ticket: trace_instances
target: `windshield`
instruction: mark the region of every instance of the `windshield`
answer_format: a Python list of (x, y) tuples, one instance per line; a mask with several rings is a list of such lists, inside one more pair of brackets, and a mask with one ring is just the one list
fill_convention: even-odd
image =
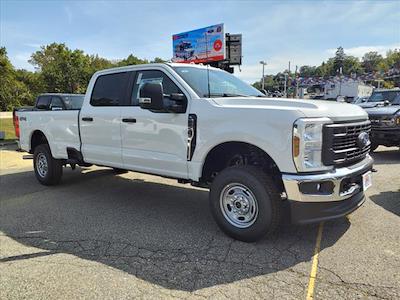
[(373, 93), (369, 99), (368, 102), (379, 102), (388, 101), (392, 104), (400, 104), (400, 91), (376, 91), (378, 92), (373, 92)]
[(69, 96), (63, 96), (64, 101), (67, 109), (73, 110), (76, 109), (81, 109), (83, 103), (84, 97), (84, 95), (73, 95)]
[(223, 97), (246, 96), (264, 97), (265, 95), (260, 92), (256, 89), (244, 82), (227, 72), (221, 70), (209, 69), (209, 84), (210, 92), (209, 94), (207, 78), (208, 77), (206, 68), (189, 67), (172, 67), (189, 85), (198, 95), (200, 97), (211, 97)]

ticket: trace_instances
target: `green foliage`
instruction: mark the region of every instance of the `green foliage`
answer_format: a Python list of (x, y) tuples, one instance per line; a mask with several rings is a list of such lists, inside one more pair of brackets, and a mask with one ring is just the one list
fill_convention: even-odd
[[(149, 63), (148, 59), (142, 59), (131, 54), (122, 60), (112, 61), (97, 55), (89, 55), (78, 49), (72, 50), (62, 43), (54, 43), (40, 47), (41, 49), (32, 54), (30, 61), (35, 67), (36, 71), (16, 70), (8, 58), (5, 47), (0, 48), (0, 110), (11, 110), (15, 107), (26, 105), (32, 105), (38, 94), (48, 92), (73, 93), (85, 93), (87, 86), (92, 75), (99, 70), (130, 65), (143, 64)], [(362, 74), (366, 72), (374, 72), (382, 74), (394, 68), (400, 69), (400, 50), (389, 50), (385, 58), (375, 52), (366, 53), (361, 62), (355, 57), (344, 54), (343, 47), (339, 47), (334, 56), (318, 66), (301, 66), (298, 75), (302, 77), (326, 77), (338, 75), (341, 67), (343, 75)], [(278, 74), (265, 76), (265, 89), (270, 90), (276, 90), (283, 86), (284, 74), (279, 72)], [(384, 77), (383, 87), (400, 86), (399, 77)], [(156, 56), (150, 63), (162, 63), (166, 61)], [(261, 90), (261, 80), (252, 85)], [(294, 78), (294, 74), (290, 72), (288, 82), (290, 86), (290, 78)]]
[(117, 66), (125, 66), (132, 65), (145, 64), (149, 63), (149, 61), (145, 59), (140, 59), (137, 57), (131, 54), (125, 59), (124, 59), (117, 63)]
[[(63, 43), (54, 43), (40, 47), (40, 50), (33, 53), (29, 62), (35, 67), (36, 71), (32, 72), (24, 70), (15, 70), (8, 58), (7, 53), (5, 48), (0, 48), (0, 110), (11, 110), (15, 107), (26, 105), (33, 105), (36, 98), (40, 93), (50, 92), (65, 93), (85, 93), (87, 86), (92, 75), (97, 71), (110, 68), (123, 66), (150, 63), (145, 59), (141, 59), (131, 54), (127, 58), (116, 61), (112, 61), (97, 55), (89, 55), (78, 49), (73, 50), (69, 48)], [(161, 63), (166, 61), (161, 58), (157, 57), (151, 63)]]
[(12, 118), (4, 118), (0, 119), (0, 131), (4, 131), (5, 133), (5, 140), (14, 140), (16, 139), (14, 127)]
[(383, 56), (379, 54), (375, 51), (371, 51), (373, 52), (368, 52), (365, 54), (364, 55), (362, 59), (362, 66), (364, 70), (368, 73), (376, 72), (379, 70), (379, 66), (381, 65), (384, 60)]
[(64, 44), (53, 43), (46, 46), (42, 46), (40, 50), (32, 54), (30, 62), (40, 71), (43, 79), (45, 88), (47, 92), (56, 92), (79, 93), (85, 92), (88, 74), (90, 70), (90, 57), (86, 55), (80, 50), (71, 50)]
[[(389, 50), (386, 55), (386, 58), (376, 52), (371, 52), (365, 53), (361, 62), (357, 57), (346, 55), (342, 47), (339, 47), (335, 53), (335, 56), (322, 63), (318, 66), (312, 66), (304, 65), (299, 68), (298, 76), (307, 78), (312, 77), (319, 77), (328, 78), (334, 76), (342, 75), (347, 76), (368, 74), (373, 73), (378, 74), (384, 79), (383, 86), (389, 88), (397, 86), (400, 86), (400, 80), (399, 76), (388, 76), (384, 77), (384, 73), (392, 69), (400, 69), (400, 50)], [(266, 85), (266, 88), (272, 90), (283, 87), (283, 73), (279, 73), (274, 76), (267, 75), (265, 78), (272, 78)], [(253, 86), (260, 89), (261, 85), (261, 80), (253, 84)], [(289, 78), (294, 76), (294, 74), (289, 74)], [(290, 78), (287, 83), (290, 84)]]
[(341, 68), (345, 67), (344, 66), (344, 62), (346, 58), (343, 47), (340, 46), (335, 53), (335, 57), (333, 59), (332, 64), (333, 70), (331, 70), (331, 73), (340, 73)]
[(18, 75), (8, 58), (6, 50), (3, 46), (0, 50), (0, 110), (4, 111), (6, 110), (10, 110), (16, 105), (20, 106), (22, 105), (26, 105), (30, 103), (31, 94), (29, 89), (24, 82), (18, 79)]

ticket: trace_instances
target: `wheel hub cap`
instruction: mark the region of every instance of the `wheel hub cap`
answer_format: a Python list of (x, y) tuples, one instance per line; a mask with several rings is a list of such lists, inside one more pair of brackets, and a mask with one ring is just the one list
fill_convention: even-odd
[(42, 153), (40, 153), (37, 155), (36, 162), (36, 168), (39, 175), (39, 176), (44, 177), (47, 175), (48, 169), (48, 165), (46, 156)]
[(246, 228), (252, 225), (255, 221), (258, 215), (258, 206), (257, 201), (254, 195), (249, 188), (242, 184), (237, 183), (233, 183), (226, 186), (222, 191), (220, 197), (220, 205), (221, 211), (228, 222), (236, 227), (241, 228)]

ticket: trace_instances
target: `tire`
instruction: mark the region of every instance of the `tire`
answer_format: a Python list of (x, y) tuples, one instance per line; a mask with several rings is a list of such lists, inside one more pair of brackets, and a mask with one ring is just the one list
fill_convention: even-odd
[(34, 152), (34, 156), (33, 163), (35, 175), (37, 179), (41, 184), (46, 185), (55, 185), (59, 183), (62, 177), (63, 168), (62, 161), (53, 158), (49, 146), (46, 144), (41, 144), (35, 148)]
[(370, 147), (370, 151), (373, 152), (379, 147), (379, 144), (372, 143)]
[(113, 168), (114, 173), (117, 174), (124, 174), (129, 172), (128, 170), (117, 168)]
[(225, 233), (235, 239), (246, 242), (254, 242), (265, 236), (272, 234), (279, 225), (281, 217), (281, 198), (278, 190), (270, 177), (259, 168), (252, 166), (234, 166), (225, 169), (216, 176), (211, 186), (209, 198), (210, 209), (217, 224)]

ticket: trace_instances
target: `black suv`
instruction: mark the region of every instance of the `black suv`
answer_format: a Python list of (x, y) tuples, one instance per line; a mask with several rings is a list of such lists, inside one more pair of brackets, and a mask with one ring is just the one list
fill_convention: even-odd
[(376, 106), (368, 108), (363, 107), (368, 112), (372, 127), (371, 134), (371, 151), (375, 150), (380, 144), (389, 147), (396, 146), (400, 146), (400, 88), (395, 89), (385, 90), (375, 90), (366, 103), (371, 105), (375, 104)]

